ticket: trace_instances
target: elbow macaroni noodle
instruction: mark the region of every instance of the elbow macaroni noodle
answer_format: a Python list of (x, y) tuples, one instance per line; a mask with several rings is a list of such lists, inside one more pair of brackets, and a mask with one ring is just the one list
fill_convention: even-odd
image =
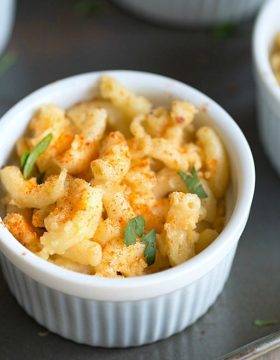
[(279, 81), (278, 82), (280, 86), (280, 31), (276, 36), (274, 42), (270, 57), (271, 66), (277, 81)]
[[(6, 213), (4, 223), (17, 240), (30, 250), (49, 262), (74, 271), (97, 276), (114, 277), (138, 276), (163, 270), (186, 261), (200, 252), (215, 240), (223, 226), (225, 214), (225, 198), (229, 180), (229, 167), (227, 155), (223, 144), (217, 133), (209, 125), (197, 128), (194, 120), (198, 111), (190, 102), (177, 100), (172, 103), (170, 109), (162, 106), (153, 109), (149, 100), (126, 89), (116, 80), (108, 76), (102, 76), (100, 83), (100, 97), (80, 103), (66, 110), (53, 105), (43, 105), (30, 121), (27, 134), (17, 141), (16, 150), (20, 158), (30, 151), (48, 134), (52, 133), (52, 141), (45, 151), (38, 157), (30, 179), (25, 179), (19, 166), (7, 166), (0, 170), (0, 181), (5, 191)], [(131, 219), (141, 216), (145, 224), (145, 234), (152, 230), (156, 232), (155, 261), (149, 266), (145, 258), (145, 245), (137, 235), (136, 242), (128, 246), (124, 240), (124, 232)], [(194, 167), (207, 197), (199, 198), (198, 193), (192, 193), (179, 172), (190, 173)], [(45, 179), (41, 184), (36, 177), (43, 174)]]

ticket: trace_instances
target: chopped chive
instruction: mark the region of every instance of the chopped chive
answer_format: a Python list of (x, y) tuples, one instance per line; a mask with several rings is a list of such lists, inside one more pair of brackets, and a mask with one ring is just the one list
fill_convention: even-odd
[(29, 151), (25, 151), (20, 160), (20, 165), (21, 169), (23, 169), (30, 154), (30, 153)]
[(233, 24), (229, 23), (225, 23), (212, 28), (212, 36), (217, 39), (222, 40), (226, 39), (232, 36), (236, 31), (237, 27)]
[(144, 235), (145, 222), (144, 218), (140, 215), (131, 219), (125, 229), (124, 234), (124, 243), (128, 246), (132, 245), (136, 243), (136, 235), (141, 237), (141, 243), (145, 244), (144, 256), (146, 261), (148, 265), (152, 265), (155, 261), (156, 253), (156, 232), (153, 228), (151, 231)]
[(26, 159), (23, 159), (22, 163), (24, 163), (23, 171), (23, 175), (24, 179), (28, 179), (30, 176), (33, 170), (35, 164), (38, 158), (41, 154), (45, 152), (52, 140), (53, 136), (52, 134), (49, 134), (43, 138), (30, 152), (28, 156), (26, 156)]
[(192, 193), (198, 195), (199, 198), (203, 199), (208, 197), (206, 192), (201, 184), (196, 170), (194, 166), (191, 171), (191, 174), (189, 175), (182, 171), (179, 171), (178, 173), (184, 182), (188, 189), (190, 193)]
[(279, 320), (273, 319), (258, 319), (254, 320), (253, 324), (256, 326), (261, 327), (267, 326), (271, 326), (279, 324)]
[(127, 246), (129, 246), (136, 243), (136, 235), (140, 237), (143, 235), (144, 231), (145, 223), (144, 218), (140, 215), (129, 220), (129, 222), (125, 229), (124, 234), (124, 241)]
[(146, 246), (144, 252), (144, 256), (146, 261), (149, 266), (153, 264), (155, 262), (156, 252), (156, 232), (153, 228), (152, 230), (143, 236), (141, 240), (141, 243), (144, 243)]
[(101, 2), (96, 0), (81, 0), (77, 2), (76, 3), (73, 9), (76, 14), (82, 17), (87, 18), (94, 16), (100, 12), (101, 8)]
[(17, 56), (15, 54), (11, 53), (6, 53), (0, 57), (0, 75), (3, 74), (11, 67), (15, 64), (17, 60)]

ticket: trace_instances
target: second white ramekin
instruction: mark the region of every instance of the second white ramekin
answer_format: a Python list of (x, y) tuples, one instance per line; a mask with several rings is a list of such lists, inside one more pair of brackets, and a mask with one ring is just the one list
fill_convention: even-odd
[(0, 0), (0, 54), (2, 53), (5, 48), (10, 36), (12, 29), (14, 21), (15, 9), (15, 0)]
[(171, 24), (183, 26), (190, 25), (194, 26), (196, 25), (201, 26), (228, 23), (236, 23), (253, 15), (265, 0), (148, 0), (144, 1), (134, 0), (116, 0), (116, 2), (122, 5), (136, 14), (148, 18), (148, 19)]
[(270, 53), (276, 33), (280, 31), (280, 23), (279, 19), (280, 13), (280, 0), (269, 0), (262, 9), (257, 19), (254, 30), (253, 39), (253, 48), (254, 70), (255, 79), (257, 87), (257, 97), (258, 117), (259, 133), (265, 150), (272, 164), (280, 176), (280, 90), (280, 86), (277, 81), (272, 70), (269, 57)]
[[(41, 259), (22, 246), (0, 222), (0, 239), (1, 261), (4, 275), (11, 291), (26, 312), (49, 330), (75, 341), (95, 346), (124, 347), (141, 345), (165, 338), (185, 328), (201, 317), (214, 302), (222, 290), (229, 273), (239, 239), (247, 221), (254, 191), (255, 180), (254, 165), (249, 147), (240, 129), (226, 112), (213, 101), (193, 88), (174, 80), (158, 75), (131, 71), (105, 71), (116, 78), (125, 86), (160, 103), (169, 103), (172, 98), (189, 100), (204, 111), (200, 120), (201, 124), (211, 124), (221, 136), (227, 148), (231, 167), (231, 190), (228, 199), (228, 223), (217, 239), (205, 250), (190, 260), (173, 268), (155, 274), (131, 278), (119, 279), (102, 278), (76, 273), (56, 266)], [(32, 114), (44, 103), (53, 103), (66, 107), (92, 96), (102, 73), (89, 73), (62, 80), (47, 86), (30, 95), (10, 110), (0, 121), (0, 166), (6, 164), (18, 137), (22, 135)]]

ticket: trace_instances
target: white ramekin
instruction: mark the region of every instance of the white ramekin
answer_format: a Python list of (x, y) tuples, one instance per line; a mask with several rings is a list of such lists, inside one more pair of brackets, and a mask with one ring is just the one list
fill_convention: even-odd
[(270, 53), (276, 33), (280, 31), (280, 0), (269, 0), (262, 9), (257, 19), (254, 30), (253, 39), (253, 48), (254, 70), (255, 80), (257, 88), (257, 95), (258, 117), (259, 133), (265, 150), (272, 164), (280, 175), (280, 92), (280, 86), (275, 77), (270, 64)]
[(145, 1), (133, 0), (116, 0), (116, 2), (122, 5), (136, 14), (148, 18), (148, 19), (171, 24), (184, 26), (185, 25), (197, 25), (201, 26), (219, 24), (230, 22), (238, 22), (253, 15), (265, 0), (149, 0)]
[(2, 53), (5, 48), (10, 36), (12, 29), (14, 20), (15, 10), (15, 0), (0, 0), (0, 54)]
[[(207, 311), (222, 290), (229, 273), (239, 238), (245, 226), (249, 213), (254, 190), (255, 176), (253, 159), (248, 145), (240, 129), (232, 119), (222, 108), (209, 98), (196, 90), (180, 82), (158, 75), (133, 71), (105, 71), (127, 87), (154, 100), (163, 103), (169, 103), (172, 97), (189, 100), (209, 114), (201, 119), (201, 123), (211, 124), (218, 132), (226, 145), (230, 160), (232, 177), (230, 211), (228, 223), (218, 238), (205, 250), (187, 262), (171, 269), (154, 274), (133, 278), (117, 279), (101, 278), (77, 273), (58, 267), (39, 258), (23, 247), (0, 222), (0, 239), (1, 261), (4, 275), (11, 291), (27, 313), (48, 329), (74, 341), (97, 346), (114, 347), (124, 347), (141, 345), (165, 338), (183, 329), (194, 322)], [(102, 73), (98, 72), (75, 76), (49, 85), (31, 94), (11, 109), (0, 121), (0, 167), (6, 163), (13, 149), (16, 140), (24, 131), (31, 116), (42, 104), (53, 103), (66, 107), (93, 95), (94, 89)]]

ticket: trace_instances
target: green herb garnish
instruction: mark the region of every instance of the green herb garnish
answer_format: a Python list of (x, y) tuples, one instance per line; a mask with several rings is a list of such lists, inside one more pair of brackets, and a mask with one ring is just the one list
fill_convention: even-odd
[(74, 6), (74, 12), (78, 15), (85, 18), (91, 17), (99, 13), (101, 9), (101, 4), (99, 1), (95, 0), (79, 0)]
[(124, 234), (124, 243), (128, 246), (132, 245), (136, 243), (136, 236), (141, 237), (141, 243), (145, 244), (144, 256), (146, 261), (148, 265), (152, 265), (155, 261), (156, 251), (156, 231), (153, 229), (148, 233), (144, 235), (145, 219), (141, 215), (131, 219), (125, 229)]
[(153, 228), (152, 230), (143, 236), (141, 240), (141, 243), (144, 243), (146, 246), (144, 252), (144, 256), (146, 261), (149, 266), (153, 264), (155, 262), (156, 252), (156, 232)]
[(53, 136), (52, 134), (49, 134), (43, 138), (30, 152), (24, 153), (20, 161), (21, 166), (23, 170), (23, 175), (24, 179), (28, 179), (30, 176), (33, 170), (35, 164), (38, 158), (41, 154), (45, 152), (52, 140)]
[(20, 160), (20, 165), (21, 169), (23, 169), (26, 163), (28, 156), (29, 158), (30, 152), (26, 151), (22, 156)]
[(279, 320), (271, 319), (267, 320), (261, 319), (256, 319), (255, 321), (254, 319), (253, 325), (260, 327), (269, 326), (271, 326), (279, 324)]
[(237, 27), (234, 25), (230, 23), (225, 23), (212, 28), (212, 36), (217, 39), (222, 40), (226, 39), (232, 36), (236, 31)]
[(203, 199), (208, 197), (206, 192), (201, 184), (196, 170), (194, 166), (191, 171), (191, 174), (189, 175), (182, 171), (179, 171), (178, 173), (186, 185), (189, 191), (190, 192), (194, 194), (198, 195), (199, 198)]
[(15, 64), (17, 60), (17, 56), (15, 54), (11, 53), (7, 53), (0, 57), (0, 75), (6, 72), (11, 66)]
[(136, 235), (140, 237), (142, 236), (144, 232), (145, 222), (143, 217), (142, 216), (138, 216), (131, 219), (125, 229), (124, 234), (124, 241), (127, 246), (131, 245), (136, 243)]

